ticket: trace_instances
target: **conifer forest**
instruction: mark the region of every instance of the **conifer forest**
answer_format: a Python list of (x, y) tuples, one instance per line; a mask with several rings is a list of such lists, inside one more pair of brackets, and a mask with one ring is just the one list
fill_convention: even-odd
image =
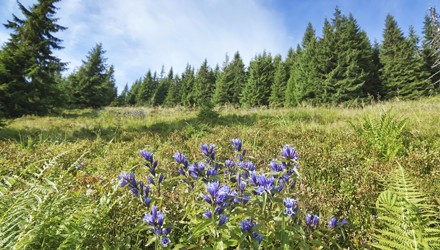
[(57, 15), (59, 0), (39, 0), (29, 8), (18, 1), (19, 12), (0, 20), (9, 31), (9, 38), (0, 48), (0, 249), (440, 249), (440, 25), (435, 7), (426, 11), (420, 38), (412, 25), (408, 31), (403, 31), (391, 13), (383, 21), (381, 42), (371, 41), (354, 16), (336, 7), (332, 16), (323, 20), (322, 32), (317, 32), (310, 21), (306, 26), (301, 42), (291, 46), (285, 57), (263, 50), (246, 63), (238, 50), (230, 58), (226, 53), (223, 65), (211, 65), (206, 59), (198, 65), (187, 65), (183, 72), (163, 68), (160, 72), (149, 70), (118, 92), (114, 73), (119, 70), (108, 62), (104, 43), (98, 43), (85, 55), (79, 55), (82, 65), (66, 75), (67, 63), (53, 54), (67, 46), (56, 36), (68, 27), (60, 25)]

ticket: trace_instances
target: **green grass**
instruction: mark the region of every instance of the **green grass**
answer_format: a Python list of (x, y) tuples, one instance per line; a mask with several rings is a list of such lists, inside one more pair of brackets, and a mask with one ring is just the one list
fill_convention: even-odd
[[(440, 97), (435, 97), (416, 101), (397, 101), (376, 104), (362, 108), (322, 107), (303, 107), (292, 109), (236, 109), (224, 107), (217, 109), (220, 116), (209, 120), (192, 110), (182, 108), (166, 109), (134, 108), (107, 108), (103, 110), (81, 110), (65, 111), (62, 115), (46, 117), (27, 116), (6, 122), (6, 126), (0, 130), (0, 248), (36, 249), (75, 248), (143, 248), (152, 240), (141, 218), (148, 210), (138, 203), (127, 190), (117, 187), (120, 171), (135, 171), (140, 177), (148, 174), (138, 150), (145, 149), (152, 152), (169, 179), (177, 174), (177, 166), (171, 156), (177, 151), (184, 152), (191, 163), (200, 159), (200, 144), (216, 143), (216, 152), (222, 162), (231, 154), (230, 139), (241, 138), (250, 158), (259, 169), (269, 171), (268, 163), (279, 154), (279, 149), (286, 144), (296, 147), (300, 156), (300, 172), (302, 177), (292, 194), (303, 211), (318, 211), (323, 221), (319, 228), (303, 241), (310, 242), (318, 238), (323, 246), (333, 248), (371, 248), (374, 232), (377, 198), (386, 188), (383, 184), (386, 176), (393, 171), (398, 160), (416, 188), (425, 194), (425, 203), (434, 206), (440, 206)], [(362, 131), (367, 121), (378, 121), (383, 113), (390, 114), (391, 122), (406, 121), (396, 134), (392, 127), (380, 132), (397, 137), (399, 150), (390, 157), (384, 157), (383, 142)], [(177, 187), (164, 187), (164, 199), (156, 201), (168, 209), (169, 222), (179, 218), (182, 207)], [(349, 223), (342, 232), (329, 231), (325, 222), (332, 216), (348, 218)], [(177, 247), (180, 237), (188, 237), (183, 225), (177, 221), (173, 223), (172, 244)], [(189, 240), (194, 244), (201, 244), (205, 238)], [(379, 130), (380, 126), (369, 126), (368, 130)], [(396, 146), (392, 139), (388, 147)]]

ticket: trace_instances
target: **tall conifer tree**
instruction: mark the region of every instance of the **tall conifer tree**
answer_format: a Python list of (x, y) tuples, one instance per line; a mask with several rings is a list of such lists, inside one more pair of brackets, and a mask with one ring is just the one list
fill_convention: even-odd
[(212, 105), (212, 97), (214, 93), (215, 85), (215, 75), (213, 71), (209, 68), (206, 58), (197, 72), (195, 80), (194, 90), (193, 92), (195, 101), (198, 106), (208, 106)]
[(429, 93), (429, 88), (425, 75), (423, 72), (422, 65), (418, 62), (422, 59), (417, 54), (414, 44), (410, 39), (405, 38), (393, 16), (389, 15), (386, 18), (385, 28), (383, 35), (383, 42), (379, 54), (380, 62), (383, 66), (380, 70), (380, 77), (384, 87), (385, 95), (387, 99), (395, 97), (409, 98), (413, 98)]
[(115, 85), (114, 74), (114, 67), (106, 64), (106, 59), (104, 56), (105, 52), (102, 47), (102, 44), (98, 44), (87, 54), (87, 59), (80, 68), (69, 76), (68, 81), (71, 96), (70, 101), (72, 106), (79, 107), (92, 107), (96, 108), (108, 105), (115, 99), (117, 94)]
[(241, 99), (241, 103), (243, 106), (250, 107), (268, 105), (269, 103), (270, 90), (273, 83), (275, 70), (271, 54), (265, 52), (262, 54), (258, 55), (250, 62), (249, 71), (249, 77), (243, 89)]
[(51, 111), (55, 106), (59, 105), (62, 100), (56, 99), (60, 96), (60, 84), (57, 77), (64, 68), (66, 64), (53, 54), (53, 50), (57, 50), (62, 49), (60, 39), (56, 38), (53, 34), (66, 28), (57, 24), (58, 19), (54, 17), (57, 9), (54, 5), (61, 0), (40, 0), (28, 9), (18, 1), (19, 7), (24, 17), (20, 18), (14, 15), (12, 19), (5, 24), (6, 28), (13, 29), (10, 38), (3, 48), (0, 58), (0, 73), (1, 83), (0, 88), (3, 92), (2, 103), (9, 116), (19, 116), (23, 114), (44, 114)]

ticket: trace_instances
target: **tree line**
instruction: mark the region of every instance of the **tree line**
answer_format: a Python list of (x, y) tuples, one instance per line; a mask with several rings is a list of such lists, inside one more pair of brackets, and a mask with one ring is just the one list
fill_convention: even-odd
[(53, 51), (62, 49), (61, 41), (53, 35), (66, 28), (57, 24), (55, 4), (61, 0), (41, 0), (28, 9), (19, 2), (19, 6), (24, 18), (14, 17), (4, 25), (12, 30), (10, 38), (0, 50), (0, 115), (14, 117), (26, 114), (48, 114), (58, 107), (67, 108), (100, 107), (110, 105), (162, 106), (171, 107), (179, 105), (189, 107), (200, 107), (216, 105), (232, 105), (238, 107), (268, 106), (273, 107), (290, 107), (307, 104), (311, 105), (344, 104), (355, 105), (373, 100), (388, 100), (393, 98), (410, 99), (439, 93), (439, 75), (434, 75), (435, 49), (434, 43), (435, 31), (432, 27), (433, 18), (427, 15), (424, 20), (423, 37), (421, 42), (411, 26), (406, 37), (391, 14), (386, 17), (382, 44), (370, 42), (366, 33), (361, 29), (352, 15), (344, 15), (337, 7), (331, 19), (325, 19), (321, 37), (317, 36), (311, 22), (307, 26), (301, 44), (289, 50), (286, 58), (265, 51), (252, 58), (247, 67), (237, 51), (231, 60), (227, 55), (222, 66), (211, 68), (205, 59), (198, 69), (189, 64), (181, 74), (174, 74), (172, 67), (167, 74), (164, 69), (159, 73), (148, 70), (146, 74), (130, 85), (126, 85), (118, 97), (116, 91), (113, 66), (107, 64), (102, 43), (92, 48), (79, 68), (65, 78), (61, 74), (67, 64), (53, 55)]

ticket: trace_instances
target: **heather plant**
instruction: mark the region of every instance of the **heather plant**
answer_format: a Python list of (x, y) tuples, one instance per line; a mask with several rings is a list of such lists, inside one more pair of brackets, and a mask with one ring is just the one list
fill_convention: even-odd
[[(155, 243), (155, 247), (193, 248), (208, 246), (220, 249), (231, 247), (248, 248), (275, 248), (286, 249), (299, 248), (306, 249), (331, 245), (338, 246), (335, 238), (338, 234), (332, 232), (338, 229), (343, 233), (344, 226), (348, 223), (344, 217), (339, 220), (334, 217), (330, 218), (328, 225), (322, 221), (319, 211), (307, 211), (296, 198), (296, 184), (301, 181), (298, 151), (287, 144), (280, 151), (280, 156), (271, 160), (265, 168), (257, 166), (247, 159), (247, 153), (241, 140), (234, 138), (231, 143), (233, 153), (230, 158), (220, 159), (216, 154), (216, 144), (204, 144), (200, 145), (202, 159), (193, 163), (181, 152), (174, 152), (175, 171), (167, 172), (159, 168), (160, 164), (153, 158), (153, 153), (142, 150), (140, 152), (145, 160), (144, 165), (148, 171), (146, 177), (148, 184), (136, 179), (135, 174), (122, 172), (120, 176), (120, 186), (129, 188), (131, 192), (144, 205), (146, 213), (143, 220), (150, 226), (151, 238), (146, 245)], [(164, 224), (165, 212), (158, 212), (159, 207), (163, 211), (170, 211), (166, 215), (168, 223)], [(157, 192), (151, 191), (154, 186)], [(330, 233), (325, 237), (324, 232)], [(161, 194), (161, 183), (163, 190)]]

